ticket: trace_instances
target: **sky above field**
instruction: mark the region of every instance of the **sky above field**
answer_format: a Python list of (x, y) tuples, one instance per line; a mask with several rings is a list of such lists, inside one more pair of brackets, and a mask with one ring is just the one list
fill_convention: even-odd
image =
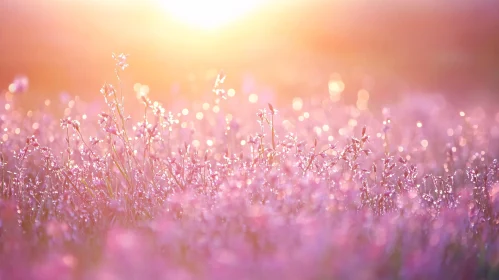
[(305, 90), (307, 83), (326, 86), (328, 78), (332, 72), (341, 72), (355, 88), (365, 76), (375, 77), (379, 91), (389, 96), (389, 92), (409, 89), (417, 91), (457, 92), (464, 96), (492, 96), (493, 89), (499, 89), (498, 48), (499, 6), (492, 1), (471, 2), (467, 1), (403, 1), (246, 1), (244, 6), (236, 1), (162, 1), (158, 0), (138, 1), (129, 0), (83, 1), (50, 0), (46, 1), (25, 1), (3, 0), (0, 19), (0, 85), (5, 89), (16, 75), (23, 74), (29, 77), (31, 90), (36, 91), (41, 100), (47, 96), (57, 96), (60, 92), (65, 91), (91, 98), (97, 95), (102, 82), (113, 78), (111, 52), (125, 52), (130, 54), (130, 85), (138, 82), (149, 84), (154, 91), (166, 94), (172, 86), (180, 84), (186, 94), (195, 96), (200, 89), (188, 86), (193, 79), (202, 80), (215, 69), (226, 68), (233, 81), (241, 80), (248, 73), (285, 95), (293, 91)]

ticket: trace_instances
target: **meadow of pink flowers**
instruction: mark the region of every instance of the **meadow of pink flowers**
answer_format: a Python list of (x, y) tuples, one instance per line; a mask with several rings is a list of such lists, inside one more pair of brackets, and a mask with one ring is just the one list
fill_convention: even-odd
[[(16, 95), (8, 92), (2, 97), (0, 109), (1, 141), (0, 234), (0, 279), (389, 279), (499, 279), (499, 164), (495, 157), (499, 155), (499, 115), (492, 115), (480, 108), (455, 108), (439, 98), (408, 96), (404, 101), (388, 105), (380, 113), (347, 105), (324, 93), (286, 105), (268, 104), (262, 101), (248, 102), (248, 96), (238, 92), (230, 94), (224, 86), (225, 74), (218, 74), (211, 99), (186, 105), (174, 103), (165, 106), (142, 95), (137, 100), (124, 100), (121, 74), (128, 65), (124, 55), (115, 56), (117, 81), (102, 87), (102, 104), (86, 103), (75, 97), (65, 97), (58, 102), (47, 100), (39, 110), (22, 112), (16, 108)], [(55, 109), (64, 114), (63, 119), (55, 118)]]

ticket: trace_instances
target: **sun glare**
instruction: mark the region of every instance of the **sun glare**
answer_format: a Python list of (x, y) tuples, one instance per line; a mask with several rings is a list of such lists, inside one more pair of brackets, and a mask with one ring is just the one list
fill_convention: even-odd
[(205, 29), (211, 29), (216, 28), (234, 21), (251, 11), (263, 3), (263, 0), (242, 1), (228, 0), (161, 0), (162, 5), (171, 16), (180, 21), (195, 27)]

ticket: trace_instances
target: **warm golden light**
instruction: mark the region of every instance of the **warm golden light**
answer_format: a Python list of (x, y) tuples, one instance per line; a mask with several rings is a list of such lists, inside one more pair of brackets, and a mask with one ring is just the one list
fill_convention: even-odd
[(180, 21), (198, 28), (207, 29), (212, 29), (229, 23), (243, 16), (262, 4), (263, 0), (242, 1), (226, 0), (180, 0), (164, 0), (160, 2), (166, 8), (167, 12)]

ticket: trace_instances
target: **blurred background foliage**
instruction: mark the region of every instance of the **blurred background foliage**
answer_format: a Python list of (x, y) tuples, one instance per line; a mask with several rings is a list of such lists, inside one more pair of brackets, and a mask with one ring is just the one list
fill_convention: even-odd
[(272, 1), (235, 22), (213, 30), (201, 30), (175, 20), (158, 4), (158, 0), (136, 1), (128, 0), (87, 1), (79, 0), (2, 0), (0, 6), (0, 86), (5, 90), (17, 74), (27, 75), (30, 80), (30, 89), (22, 101), (32, 107), (48, 98), (57, 98), (62, 91), (89, 100), (99, 97), (99, 90), (104, 81), (115, 82), (111, 52), (123, 52), (131, 54), (124, 79), (132, 93), (133, 83), (149, 84), (152, 98), (166, 101), (176, 96), (171, 93), (177, 91), (187, 98), (196, 98), (210, 89), (219, 68), (225, 69), (229, 86), (239, 89), (244, 80), (251, 76), (259, 84), (266, 85), (276, 93), (278, 98), (327, 93), (328, 79), (332, 73), (339, 73), (345, 84), (345, 102), (355, 102), (357, 90), (364, 88), (369, 90), (374, 104), (382, 104), (397, 98), (402, 93), (436, 93), (446, 95), (450, 101), (458, 104), (485, 103), (495, 107), (499, 102), (499, 2), (491, 0), (475, 1), (454, 0), (430, 1), (398, 1), (392, 0), (370, 1), (355, 0), (343, 1), (324, 1), (310, 0)]

